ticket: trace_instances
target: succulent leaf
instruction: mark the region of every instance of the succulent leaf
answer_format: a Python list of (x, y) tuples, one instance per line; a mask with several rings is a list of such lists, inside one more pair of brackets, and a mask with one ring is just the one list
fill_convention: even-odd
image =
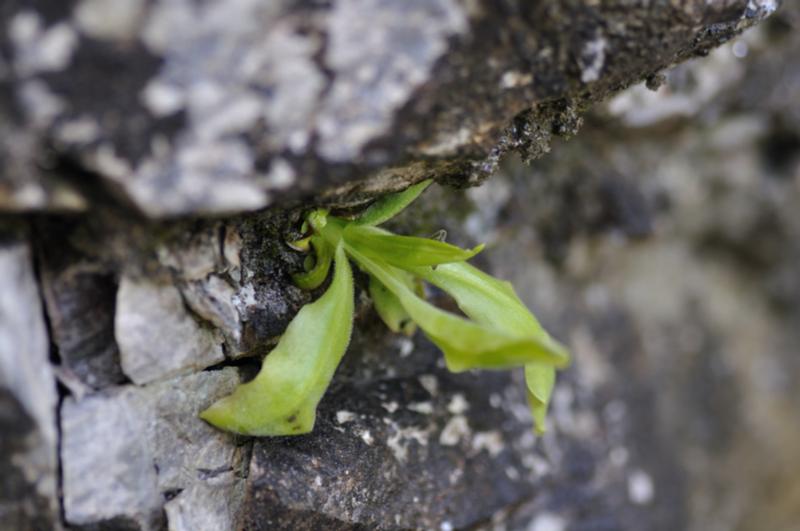
[(260, 371), (254, 380), (238, 386), (231, 395), (223, 398), (201, 413), (201, 418), (222, 429), (242, 434), (265, 436), (306, 434), (313, 429), (317, 404), (325, 392), (350, 341), (353, 317), (354, 297), (352, 272), (342, 245), (335, 250), (334, 276), (330, 286), (324, 294), (314, 302), (303, 307), (291, 322), (277, 345), (265, 359)]
[(377, 279), (398, 298), (403, 307), (422, 330), (444, 353), (448, 368), (452, 371), (459, 372), (473, 368), (502, 369), (533, 363), (561, 366), (567, 363), (567, 356), (552, 348), (544, 348), (540, 340), (532, 335), (522, 336), (507, 333), (495, 327), (482, 325), (440, 309), (423, 300), (402, 281), (402, 271), (384, 262), (369, 257), (345, 241), (347, 252), (360, 266)]
[(392, 218), (402, 211), (422, 193), (432, 182), (432, 180), (426, 180), (412, 186), (401, 192), (387, 195), (377, 200), (364, 211), (354, 222), (355, 224), (372, 226), (379, 225)]
[(447, 243), (425, 238), (402, 236), (375, 227), (352, 225), (345, 226), (343, 237), (352, 247), (356, 247), (364, 254), (374, 259), (382, 260), (393, 266), (405, 269), (427, 266), (433, 266), (446, 263), (464, 261), (474, 256), (484, 248), (482, 244), (470, 250), (465, 250)]
[[(531, 335), (539, 339), (545, 348), (549, 348), (568, 360), (567, 349), (551, 338), (541, 326), (536, 318), (520, 300), (510, 283), (495, 278), (466, 263), (441, 265), (435, 269), (429, 268), (417, 270), (418, 275), (443, 290), (454, 298), (462, 311), (477, 322), (496, 327), (511, 334), (520, 335)], [(542, 364), (527, 364), (525, 370), (526, 382), (529, 400), (536, 428), (539, 433), (544, 432), (544, 422), (555, 379), (555, 367)]]

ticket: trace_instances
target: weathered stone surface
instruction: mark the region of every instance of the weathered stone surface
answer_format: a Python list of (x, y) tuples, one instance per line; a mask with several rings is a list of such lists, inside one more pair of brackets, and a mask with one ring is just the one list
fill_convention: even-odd
[(61, 454), (64, 479), (64, 506), (66, 519), (71, 524), (88, 528), (122, 526), (143, 530), (160, 529), (166, 524), (172, 530), (233, 529), (238, 518), (243, 491), (243, 468), (248, 452), (247, 446), (233, 437), (213, 429), (198, 418), (198, 413), (216, 399), (230, 392), (239, 380), (234, 368), (204, 372), (138, 388), (128, 386), (111, 389), (76, 400), (67, 398), (62, 409), (63, 440)]
[(78, 401), (66, 398), (61, 413), (63, 434), (61, 456), (63, 475), (64, 505), (65, 517), (68, 523), (79, 526), (106, 525), (120, 525), (144, 531), (160, 529), (162, 498), (157, 487), (157, 474), (146, 435), (151, 417), (146, 398), (134, 388), (123, 388), (86, 397)]
[[(65, 515), (80, 529), (451, 528), (526, 530), (792, 529), (799, 519), (796, 480), (800, 443), (796, 425), (798, 367), (797, 186), (799, 175), (797, 4), (789, 4), (757, 32), (701, 62), (658, 76), (661, 67), (711, 49), (774, 10), (779, 2), (767, 0), (487, 2), (350, 0), (261, 3), (239, 0), (221, 6), (183, 2), (12, 2), (0, 7), (0, 175), (0, 207), (3, 211), (74, 209), (82, 214), (34, 220), (37, 262), (53, 335), (52, 350), (73, 373), (62, 412)], [(284, 244), (298, 235), (303, 210), (321, 202), (350, 213), (375, 196), (431, 176), (443, 184), (478, 184), (509, 150), (528, 162), (547, 152), (554, 137), (574, 134), (588, 105), (644, 77), (659, 92), (624, 96), (589, 118), (583, 135), (530, 168), (508, 163), (499, 177), (466, 193), (434, 185), (394, 226), (424, 236), (443, 226), (454, 244), (490, 243), (477, 264), (511, 281), (555, 335), (570, 344), (576, 363), (558, 380), (547, 436), (533, 438), (518, 379), (495, 373), (447, 375), (430, 345), (385, 333), (360, 292), (355, 338), (321, 411), (316, 433), (301, 438), (257, 441), (251, 461), (250, 443), (220, 434), (196, 419), (197, 412), (236, 384), (234, 369), (198, 372), (210, 363), (265, 353), (301, 305), (316, 297), (290, 284), (304, 257)], [(94, 392), (119, 377), (104, 379), (113, 312), (106, 306), (121, 282), (126, 316), (146, 319), (144, 329), (126, 325), (116, 330), (136, 383)], [(31, 441), (5, 433), (33, 433), (24, 405), (1, 394), (4, 458)], [(21, 512), (17, 489), (11, 506), (15, 527), (53, 527), (28, 516), (56, 514), (28, 489)], [(196, 217), (269, 205), (275, 208), (228, 218)], [(142, 217), (185, 215), (184, 219), (156, 222)], [(34, 375), (48, 374), (46, 354)]]
[(179, 291), (173, 284), (123, 277), (118, 290), (115, 320), (115, 335), (119, 345), (122, 370), (134, 383), (141, 384), (203, 369), (222, 361), (224, 357), (219, 339), (212, 330), (202, 328), (187, 311)]
[(119, 352), (114, 336), (114, 321), (117, 284), (112, 270), (89, 259), (64, 241), (63, 236), (69, 233), (61, 223), (57, 227), (53, 224), (44, 224), (41, 229), (47, 231), (47, 236), (40, 240), (38, 250), (42, 288), (53, 341), (57, 348), (62, 378), (71, 379), (88, 390), (96, 389), (123, 382), (125, 378), (120, 365)]
[[(244, 529), (411, 529), (468, 528), (504, 507), (514, 505), (531, 495), (541, 472), (535, 465), (545, 457), (536, 448), (521, 380), (509, 378), (508, 373), (453, 375), (435, 366), (430, 373), (421, 368), (416, 376), (368, 379), (335, 387), (324, 397), (313, 434), (300, 437), (256, 440), (249, 477)], [(442, 356), (428, 341), (418, 337), (414, 355), (434, 361)], [(359, 350), (351, 350), (347, 356), (359, 357)], [(397, 366), (401, 363), (389, 361), (388, 365)]]
[(57, 423), (56, 418), (57, 396), (54, 377), (49, 362), (48, 338), (43, 316), (39, 293), (33, 273), (31, 250), (27, 242), (17, 234), (7, 231), (0, 232), (0, 478), (0, 529), (18, 530), (59, 529), (57, 490)]
[[(706, 51), (778, 9), (779, 0), (746, 0), (588, 3), (568, 0), (540, 5), (519, 1), (420, 0), (399, 5), (381, 0), (341, 0), (327, 4), (238, 0), (223, 6), (189, 2), (135, 2), (118, 11), (103, 9), (97, 1), (29, 4), (13, 1), (2, 12), (3, 35), (0, 104), (6, 122), (21, 123), (24, 133), (27, 149), (17, 149), (4, 139), (2, 150), (15, 172), (3, 176), (10, 195), (5, 208), (45, 208), (58, 200), (20, 200), (20, 187), (44, 188), (31, 169), (40, 145), (51, 144), (58, 155), (97, 175), (105, 186), (121, 189), (129, 200), (149, 216), (250, 211), (272, 204), (277, 198), (294, 197), (371, 175), (375, 180), (359, 190), (348, 188), (351, 201), (375, 187), (396, 188), (430, 175), (467, 185), (482, 181), (495, 166), (500, 153), (519, 148), (534, 157), (546, 151), (551, 134), (569, 135), (577, 128), (576, 111), (677, 61)], [(113, 91), (107, 91), (105, 72), (113, 73)]]

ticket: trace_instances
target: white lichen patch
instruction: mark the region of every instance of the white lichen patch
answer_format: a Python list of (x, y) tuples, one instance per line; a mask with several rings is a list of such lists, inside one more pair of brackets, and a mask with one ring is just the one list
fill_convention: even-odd
[(500, 83), (500, 87), (504, 89), (517, 88), (515, 87), (530, 85), (533, 81), (533, 74), (521, 72), (515, 70), (511, 70), (506, 72), (501, 76)]
[(419, 402), (417, 403), (411, 403), (406, 406), (409, 410), (422, 414), (429, 415), (433, 413), (433, 404), (430, 402)]
[(439, 134), (433, 142), (420, 148), (421, 153), (428, 156), (443, 156), (455, 154), (459, 148), (468, 144), (472, 138), (473, 131), (466, 127), (462, 127), (455, 131), (445, 131)]
[(584, 83), (590, 83), (599, 80), (605, 61), (605, 57), (606, 49), (608, 44), (606, 39), (602, 36), (598, 36), (592, 40), (585, 43), (583, 47), (579, 61), (581, 66), (581, 81)]
[(466, 412), (470, 407), (463, 394), (459, 393), (455, 393), (451, 399), (447, 407), (447, 409), (451, 414), (456, 415), (460, 415)]
[(145, 4), (144, 0), (82, 0), (74, 10), (73, 15), (77, 26), (82, 33), (97, 39), (108, 40), (118, 40), (127, 41), (134, 38), (141, 22)]
[(636, 470), (629, 475), (627, 484), (628, 490), (628, 496), (631, 502), (638, 505), (644, 505), (649, 503), (653, 500), (655, 493), (655, 487), (652, 479), (649, 474), (642, 470)]
[(505, 447), (502, 436), (499, 431), (495, 430), (484, 432), (476, 432), (472, 440), (472, 448), (475, 452), (479, 452), (483, 450), (487, 451), (491, 457), (495, 457), (501, 453)]
[(470, 436), (471, 432), (467, 419), (462, 415), (456, 415), (449, 420), (442, 431), (439, 438), (439, 443), (443, 446), (455, 446)]
[(64, 111), (66, 105), (62, 98), (53, 93), (46, 84), (36, 79), (23, 83), (19, 93), (19, 100), (35, 128), (44, 129), (50, 126), (60, 113)]
[(389, 413), (393, 413), (398, 410), (400, 406), (399, 405), (398, 403), (394, 401), (389, 401), (391, 402), (382, 403), (381, 406), (382, 407)]
[(396, 339), (396, 343), (399, 348), (399, 356), (402, 358), (408, 357), (412, 353), (414, 349), (414, 342), (410, 338), (404, 337), (399, 337)]
[(502, 402), (502, 397), (497, 393), (491, 393), (489, 397), (489, 402), (491, 407), (496, 408), (498, 408), (502, 406), (503, 400)]
[(339, 425), (351, 422), (356, 419), (355, 413), (345, 410), (341, 410), (336, 413), (336, 420)]
[(142, 102), (145, 106), (154, 116), (159, 117), (170, 115), (178, 112), (186, 105), (186, 96), (183, 90), (159, 79), (154, 79), (149, 82), (143, 90), (141, 94), (141, 98)]
[[(334, 73), (334, 83), (327, 95), (318, 116), (319, 152), (330, 161), (345, 161), (357, 156), (364, 145), (387, 131), (392, 121), (393, 113), (405, 103), (417, 87), (426, 81), (435, 62), (447, 49), (450, 37), (466, 30), (468, 26), (464, 11), (455, 0), (440, 0), (421, 3), (392, 2), (386, 3), (379, 0), (342, 0), (335, 3), (328, 20), (327, 32), (329, 37), (325, 55), (325, 63)], [(368, 14), (381, 12), (381, 18), (377, 20)], [(396, 46), (395, 42), (402, 42), (404, 46)], [(409, 48), (405, 43), (415, 43)]]
[(125, 180), (127, 176), (129, 176), (132, 171), (130, 164), (124, 159), (118, 156), (114, 148), (111, 144), (104, 144), (98, 148), (94, 155), (92, 162), (94, 166), (105, 176), (121, 182)]
[(438, 394), (438, 378), (434, 375), (421, 375), (418, 379), (421, 385), (432, 397), (436, 397)]
[(90, 143), (99, 138), (101, 132), (99, 123), (95, 119), (85, 116), (67, 120), (57, 125), (55, 133), (55, 137), (61, 142), (73, 145)]
[(414, 441), (421, 446), (426, 447), (429, 441), (429, 430), (416, 427), (401, 428), (392, 421), (387, 419), (388, 423), (394, 432), (387, 438), (387, 444), (396, 460), (401, 463), (405, 463), (408, 457), (409, 445)]
[(551, 463), (542, 457), (533, 453), (528, 453), (522, 456), (522, 464), (532, 473), (535, 478), (540, 478), (548, 474), (552, 471), (552, 467)]
[(528, 531), (564, 531), (567, 527), (567, 521), (562, 517), (554, 513), (548, 512), (543, 512), (535, 517), (528, 527)]
[(293, 167), (283, 158), (276, 158), (271, 163), (269, 172), (267, 175), (267, 185), (269, 189), (283, 190), (288, 188), (294, 184), (296, 180), (296, 173)]
[(776, 11), (781, 3), (777, 0), (748, 0), (747, 11), (754, 13), (757, 18), (764, 18), (770, 15)]
[(67, 23), (59, 23), (45, 29), (42, 19), (36, 13), (29, 11), (23, 11), (16, 14), (9, 23), (8, 34), (15, 48), (14, 63), (16, 73), (24, 78), (40, 72), (46, 72), (62, 70), (67, 67), (78, 44), (78, 37), (76, 31)]

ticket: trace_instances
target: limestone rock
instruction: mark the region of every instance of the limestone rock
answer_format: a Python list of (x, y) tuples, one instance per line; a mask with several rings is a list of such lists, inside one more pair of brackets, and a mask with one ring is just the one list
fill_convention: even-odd
[[(452, 375), (441, 369), (403, 378), (377, 379), (367, 383), (341, 385), (324, 397), (313, 434), (290, 438), (256, 440), (249, 474), (244, 528), (250, 530), (283, 529), (455, 529), (469, 528), (493, 513), (528, 497), (541, 477), (533, 463), (549, 459), (536, 448), (521, 379), (511, 379), (507, 373), (463, 375)], [(420, 339), (416, 348), (420, 355), (436, 359), (442, 355), (429, 343)]]
[(18, 234), (6, 230), (0, 233), (0, 476), (0, 528), (24, 531), (49, 528), (59, 529), (57, 489), (57, 422), (56, 418), (57, 396), (54, 377), (49, 360), (48, 338), (38, 289), (35, 281), (30, 245)]
[(68, 523), (79, 526), (89, 526), (98, 524), (115, 525), (148, 531), (155, 531), (161, 527), (161, 497), (157, 487), (157, 475), (150, 447), (145, 435), (150, 421), (149, 406), (143, 394), (132, 388), (124, 388), (101, 394), (93, 395), (76, 402), (68, 398), (62, 407), (62, 461), (65, 517)]
[(49, 235), (39, 242), (39, 249), (42, 288), (53, 341), (58, 350), (60, 376), (67, 385), (79, 385), (89, 390), (96, 389), (120, 383), (126, 379), (120, 365), (119, 352), (114, 335), (114, 319), (117, 285), (112, 271), (89, 259), (65, 242), (64, 236), (70, 232), (63, 224), (43, 224), (43, 229)]
[[(72, 164), (98, 177), (104, 187), (120, 192), (149, 217), (253, 211), (281, 200), (344, 185), (350, 201), (365, 199), (370, 191), (395, 189), (429, 176), (464, 184), (478, 184), (495, 168), (499, 155), (511, 149), (524, 149), (532, 158), (546, 152), (551, 134), (571, 135), (577, 129), (576, 111), (689, 56), (702, 54), (775, 11), (781, 2), (774, 0), (585, 3), (564, 1), (535, 5), (522, 1), (506, 1), (500, 9), (494, 1), (417, 0), (400, 6), (383, 0), (341, 0), (324, 5), (240, 0), (222, 6), (181, 1), (135, 2), (117, 11), (104, 9), (99, 1), (83, 0), (70, 7), (47, 3), (34, 7), (15, 2), (3, 11), (4, 43), (0, 67), (0, 123), (22, 123), (22, 134), (4, 135), (0, 150), (12, 171), (3, 174), (6, 191), (0, 204), (6, 209), (87, 208), (83, 196), (47, 193), (46, 180), (31, 170), (42, 145), (53, 145), (57, 164)], [(354, 180), (367, 177), (373, 181), (353, 187)], [(108, 75), (113, 75), (113, 91), (106, 91)]]
[(211, 330), (203, 329), (187, 311), (179, 290), (171, 284), (154, 282), (149, 280), (122, 277), (118, 291), (115, 320), (115, 335), (119, 345), (122, 370), (135, 383), (141, 384), (195, 371), (221, 362), (224, 358), (220, 342)]
[(239, 380), (235, 369), (229, 368), (219, 371), (204, 372), (142, 387), (127, 386), (110, 389), (79, 399), (67, 398), (61, 410), (63, 439), (61, 452), (65, 515), (68, 523), (84, 528), (103, 526), (124, 526), (143, 531), (161, 529), (167, 524), (171, 530), (233, 529), (237, 520), (244, 487), (242, 470), (248, 451), (246, 444), (209, 426), (198, 418), (198, 413), (216, 399), (230, 393)]

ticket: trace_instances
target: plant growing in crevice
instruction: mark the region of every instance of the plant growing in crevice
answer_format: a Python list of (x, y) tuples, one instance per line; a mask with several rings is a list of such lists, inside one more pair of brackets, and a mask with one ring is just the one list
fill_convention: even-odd
[[(325, 293), (314, 302), (303, 307), (289, 325), (277, 345), (265, 359), (258, 375), (251, 381), (238, 386), (232, 394), (219, 400), (201, 414), (201, 418), (222, 429), (246, 435), (272, 436), (308, 433), (313, 429), (317, 408), (350, 341), (354, 307), (354, 290), (350, 259), (369, 276), (369, 291), (378, 315), (392, 331), (412, 335), (417, 326), (443, 351), (448, 369), (457, 372), (473, 369), (507, 369), (524, 366), (529, 401), (537, 431), (543, 431), (547, 408), (555, 379), (555, 370), (565, 366), (569, 359), (565, 348), (549, 336), (517, 296), (512, 286), (469, 265), (465, 262), (483, 249), (483, 245), (467, 250), (433, 239), (397, 235), (377, 227), (404, 209), (431, 183), (427, 180), (404, 191), (378, 200), (353, 221), (333, 216), (323, 209), (314, 210), (307, 216), (305, 227), (311, 236), (292, 244), (303, 249), (314, 249), (314, 258), (303, 273), (294, 276), (294, 282), (301, 288), (314, 289), (324, 284), (333, 265), (333, 277)], [(464, 316), (452, 314), (425, 301), (422, 281), (434, 285), (453, 297)]]

